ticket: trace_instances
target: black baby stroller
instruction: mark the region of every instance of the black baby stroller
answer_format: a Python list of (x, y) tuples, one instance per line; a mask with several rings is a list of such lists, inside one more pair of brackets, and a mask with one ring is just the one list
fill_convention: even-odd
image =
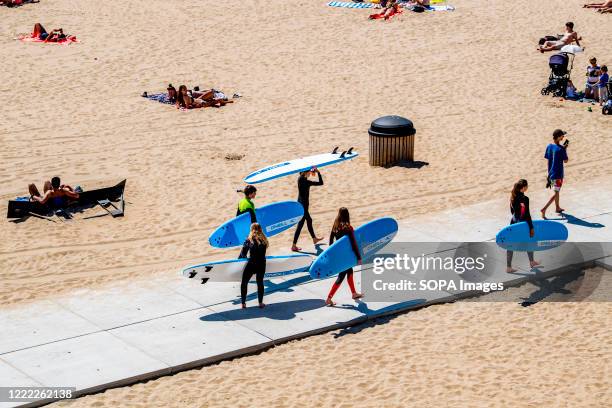
[(565, 97), (568, 83), (570, 80), (570, 76), (573, 64), (574, 54), (566, 52), (560, 52), (560, 53), (552, 55), (549, 60), (549, 66), (551, 70), (548, 85), (540, 91), (542, 95), (547, 95), (551, 93), (557, 97)]

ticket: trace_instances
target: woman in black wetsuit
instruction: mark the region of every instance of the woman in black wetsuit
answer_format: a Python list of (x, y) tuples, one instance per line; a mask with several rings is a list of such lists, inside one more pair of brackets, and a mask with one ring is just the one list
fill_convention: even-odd
[(242, 309), (246, 308), (246, 297), (248, 284), (254, 273), (256, 276), (258, 299), (260, 308), (266, 307), (263, 302), (264, 290), (263, 280), (266, 268), (266, 252), (268, 245), (268, 241), (262, 230), (261, 226), (257, 223), (251, 224), (250, 233), (243, 245), (239, 258), (247, 258), (247, 254), (249, 254), (248, 260), (242, 276), (241, 285), (241, 293)]
[[(296, 230), (294, 234), (294, 238), (291, 250), (300, 252), (301, 248), (297, 247), (297, 243), (304, 224), (306, 222), (308, 230), (315, 245), (323, 239), (316, 237), (313, 226), (311, 217), (309, 213), (309, 195), (311, 186), (320, 186), (324, 184), (323, 181), (322, 176), (318, 169), (314, 168), (309, 171), (300, 173), (298, 180), (298, 197), (297, 201), (301, 203), (304, 209), (304, 214), (300, 221), (298, 222)], [(314, 175), (318, 174), (318, 181), (312, 181), (308, 179), (309, 175)]]
[[(333, 243), (334, 239), (338, 240), (339, 239), (346, 235), (348, 236), (353, 250), (357, 258), (359, 266), (362, 262), (361, 255), (356, 241), (353, 229), (350, 223), (350, 217), (348, 209), (342, 206), (339, 211), (334, 223), (330, 236), (329, 245)], [(353, 269), (349, 268), (339, 274), (330, 291), (326, 300), (326, 304), (333, 307), (335, 304), (332, 299), (345, 277), (346, 275), (353, 299), (358, 299), (364, 296), (356, 291), (353, 278)]]
[[(529, 202), (529, 198), (524, 194), (528, 189), (528, 184), (526, 180), (522, 179), (515, 183), (511, 193), (510, 210), (512, 215), (511, 224), (522, 222), (528, 222), (530, 238), (534, 236), (534, 227), (530, 213)], [(507, 251), (507, 273), (515, 272), (517, 270), (512, 267), (513, 251)], [(535, 262), (533, 252), (527, 252), (531, 268), (540, 265), (536, 260)]]

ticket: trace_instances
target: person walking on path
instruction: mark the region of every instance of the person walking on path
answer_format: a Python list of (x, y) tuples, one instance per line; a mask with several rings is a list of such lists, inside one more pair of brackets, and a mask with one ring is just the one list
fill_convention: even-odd
[[(348, 209), (342, 206), (339, 211), (334, 223), (330, 236), (329, 245), (333, 243), (334, 239), (339, 239), (344, 236), (348, 236), (352, 248), (358, 260), (358, 265), (362, 265), (362, 258), (355, 237), (353, 228), (350, 223), (350, 215)], [(332, 299), (334, 295), (340, 286), (346, 276), (352, 294), (352, 298), (356, 300), (364, 296), (356, 291), (353, 278), (353, 267), (339, 273), (339, 274), (330, 291), (326, 300), (326, 305), (330, 306), (334, 306), (335, 304)]]
[[(528, 189), (528, 182), (522, 179), (515, 183), (511, 193), (510, 202), (510, 211), (512, 216), (510, 224), (515, 224), (521, 222), (527, 222), (529, 229), (529, 236), (533, 237), (535, 232), (530, 212), (529, 203), (529, 199), (525, 194)], [(507, 251), (507, 273), (516, 272), (516, 269), (512, 268), (513, 251)], [(530, 263), (530, 267), (533, 268), (541, 264), (534, 260), (534, 256), (533, 252), (529, 251), (527, 253)]]
[[(314, 231), (312, 218), (309, 213), (309, 202), (310, 186), (322, 186), (324, 183), (320, 172), (317, 168), (313, 168), (309, 171), (301, 172), (298, 179), (298, 197), (297, 201), (302, 204), (304, 211), (304, 215), (298, 223), (295, 231), (291, 251), (299, 251), (302, 249), (296, 246), (304, 223), (306, 224), (314, 245), (323, 240), (317, 237)], [(318, 174), (318, 181), (313, 181), (309, 180), (309, 176), (314, 176)]]
[(546, 219), (546, 211), (550, 205), (555, 202), (556, 212), (559, 214), (566, 210), (560, 207), (560, 191), (564, 181), (564, 164), (568, 162), (567, 148), (569, 144), (568, 139), (562, 145), (561, 143), (567, 133), (560, 129), (556, 129), (553, 133), (553, 142), (547, 146), (544, 157), (547, 161), (548, 175), (547, 188), (552, 187), (554, 193), (545, 206), (541, 210), (542, 219)]

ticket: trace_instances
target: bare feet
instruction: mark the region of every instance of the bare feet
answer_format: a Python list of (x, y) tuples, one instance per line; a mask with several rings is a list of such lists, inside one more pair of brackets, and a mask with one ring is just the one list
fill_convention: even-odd
[(259, 308), (264, 308), (266, 305), (264, 303), (260, 303), (259, 306)]
[(517, 271), (517, 269), (511, 267), (507, 267), (506, 272), (507, 273), (512, 273)]
[(541, 212), (542, 219), (546, 220), (547, 219), (546, 214), (545, 215), (546, 210), (542, 209)]
[(334, 306), (337, 304), (333, 302), (331, 298), (327, 298), (325, 302), (326, 305), (332, 307), (330, 306)]
[(313, 238), (313, 244), (315, 245), (324, 240), (322, 239), (324, 238), (320, 238), (317, 237)]
[(362, 298), (364, 294), (360, 293), (357, 292), (352, 295), (352, 299), (356, 300)]
[(246, 304), (244, 303), (243, 302), (241, 308), (244, 309), (246, 309)]
[(565, 210), (562, 208), (558, 208), (557, 210), (556, 208), (556, 213), (560, 213), (559, 214), (564, 212)]
[(296, 252), (301, 251), (302, 248), (298, 247), (296, 247), (298, 246), (294, 244), (293, 246), (292, 244), (291, 251)]
[(530, 267), (533, 268), (534, 268), (540, 265), (541, 263), (537, 261), (536, 262), (535, 260), (530, 262)]

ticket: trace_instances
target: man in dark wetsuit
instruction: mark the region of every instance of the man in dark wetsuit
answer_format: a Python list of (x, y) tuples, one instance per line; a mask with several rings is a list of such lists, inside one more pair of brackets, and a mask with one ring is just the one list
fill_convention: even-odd
[[(301, 203), (304, 209), (304, 214), (302, 218), (298, 223), (295, 233), (291, 250), (300, 252), (301, 248), (297, 247), (297, 243), (304, 224), (306, 222), (309, 233), (315, 245), (323, 239), (316, 237), (313, 226), (312, 219), (309, 213), (309, 202), (310, 186), (320, 186), (324, 184), (321, 174), (318, 169), (314, 168), (309, 171), (300, 173), (298, 180), (298, 197), (297, 201)], [(309, 175), (313, 175), (318, 175), (318, 181), (312, 181), (308, 179)]]
[(45, 181), (43, 189), (44, 193), (42, 196), (34, 183), (29, 185), (29, 190), (31, 197), (31, 201), (36, 201), (42, 204), (46, 204), (55, 207), (60, 208), (66, 205), (67, 199), (74, 200), (79, 199), (79, 194), (73, 190), (69, 185), (61, 185), (60, 177), (54, 177), (49, 181)]

